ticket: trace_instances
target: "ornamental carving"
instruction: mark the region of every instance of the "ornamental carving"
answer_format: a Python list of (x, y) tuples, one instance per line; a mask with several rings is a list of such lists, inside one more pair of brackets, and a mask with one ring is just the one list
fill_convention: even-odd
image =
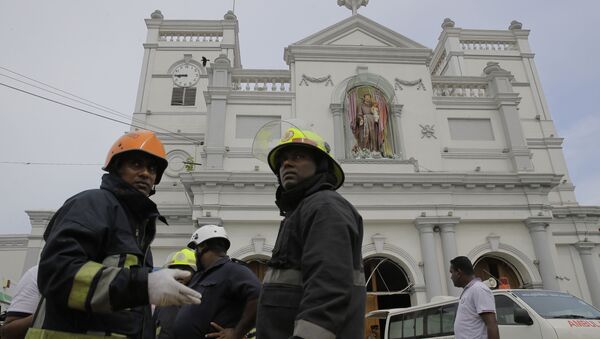
[(434, 127), (433, 123), (432, 125), (427, 124), (423, 125), (419, 124), (419, 125), (421, 128), (422, 137), (421, 138), (427, 137), (428, 138), (433, 138), (437, 139), (437, 137), (435, 135)]
[(397, 78), (395, 78), (395, 89), (398, 90), (403, 90), (403, 89), (402, 85), (407, 86), (417, 86), (417, 90), (421, 90), (426, 91), (426, 89), (421, 78), (411, 81), (402, 80)]
[(325, 82), (325, 86), (333, 86), (333, 82), (331, 79), (331, 75), (328, 75), (323, 77), (317, 78), (308, 76), (304, 74), (302, 74), (302, 79), (299, 84), (299, 86), (300, 86), (304, 85), (309, 86), (308, 82), (315, 83), (321, 83)]

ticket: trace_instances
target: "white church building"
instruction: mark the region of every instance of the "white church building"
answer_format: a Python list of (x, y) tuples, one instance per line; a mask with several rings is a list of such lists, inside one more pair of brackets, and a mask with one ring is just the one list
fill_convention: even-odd
[[(276, 239), (281, 218), (275, 203), (276, 180), (268, 165), (252, 157), (253, 136), (264, 123), (280, 119), (302, 119), (328, 141), (347, 178), (339, 192), (355, 206), (364, 218), (363, 254), (368, 285), (368, 310), (422, 304), (437, 295), (459, 295), (449, 278), (449, 259), (466, 254), (476, 265), (476, 274), (483, 279), (496, 278), (502, 287), (564, 290), (600, 308), (600, 207), (578, 205), (562, 149), (563, 139), (557, 134), (543, 91), (528, 40), (529, 31), (515, 20), (505, 29), (462, 29), (449, 19), (443, 21), (437, 45), (432, 50), (355, 12), (346, 19), (285, 47), (282, 53), (288, 69), (250, 69), (242, 67), (238, 19), (230, 10), (221, 20), (170, 20), (156, 10), (146, 22), (148, 31), (134, 115), (135, 124), (158, 132), (167, 149), (170, 164), (153, 198), (171, 225), (159, 227), (153, 248), (156, 264), (161, 265), (167, 254), (185, 245), (195, 228), (205, 224), (223, 224), (232, 239), (230, 255), (246, 262), (261, 277)], [(38, 260), (44, 228), (53, 213), (46, 211), (28, 211), (33, 231), (26, 237), (0, 237), (2, 267), (10, 260), (17, 276)], [(358, 118), (361, 114), (369, 115), (370, 123)], [(14, 265), (15, 260), (23, 260), (23, 266)]]

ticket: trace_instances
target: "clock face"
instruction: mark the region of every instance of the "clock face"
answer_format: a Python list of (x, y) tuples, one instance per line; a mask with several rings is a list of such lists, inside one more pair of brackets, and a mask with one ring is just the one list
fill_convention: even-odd
[(177, 66), (174, 70), (172, 75), (174, 84), (181, 87), (189, 87), (195, 85), (198, 81), (200, 77), (200, 70), (194, 64), (184, 63), (186, 64), (181, 64)]

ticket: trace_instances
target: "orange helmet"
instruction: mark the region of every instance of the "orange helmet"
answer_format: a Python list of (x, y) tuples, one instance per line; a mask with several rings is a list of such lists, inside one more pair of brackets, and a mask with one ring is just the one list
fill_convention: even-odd
[(133, 151), (143, 152), (152, 156), (157, 160), (158, 169), (155, 181), (155, 185), (160, 182), (162, 175), (168, 164), (166, 157), (166, 153), (163, 145), (153, 132), (145, 130), (139, 130), (130, 132), (122, 136), (112, 145), (106, 158), (105, 165), (101, 168), (108, 172), (116, 155), (122, 154)]

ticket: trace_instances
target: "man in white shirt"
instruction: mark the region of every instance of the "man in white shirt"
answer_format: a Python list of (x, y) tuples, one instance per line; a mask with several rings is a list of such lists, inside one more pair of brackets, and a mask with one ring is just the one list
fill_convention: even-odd
[(24, 338), (28, 328), (32, 325), (33, 317), (41, 297), (37, 284), (37, 277), (38, 267), (37, 264), (24, 273), (17, 286), (11, 303), (7, 311), (7, 316), (6, 321), (0, 332), (1, 339), (11, 339)]
[(454, 286), (463, 288), (458, 307), (454, 324), (454, 333), (456, 339), (499, 339), (499, 333), (496, 318), (496, 314), (494, 298), (490, 290), (480, 279), (475, 277), (473, 267), (471, 262), (466, 256), (460, 256), (451, 260), (450, 273)]

